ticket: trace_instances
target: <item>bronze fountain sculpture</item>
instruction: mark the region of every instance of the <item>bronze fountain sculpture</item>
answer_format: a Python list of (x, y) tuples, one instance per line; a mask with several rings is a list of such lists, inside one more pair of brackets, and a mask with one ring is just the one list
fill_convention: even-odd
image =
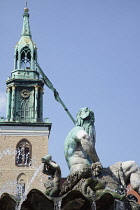
[[(94, 116), (93, 111), (86, 107), (79, 110), (77, 114), (76, 121), (76, 125), (69, 133), (66, 138), (65, 143), (65, 147), (64, 151), (66, 160), (70, 170), (70, 174), (61, 186), (61, 170), (59, 166), (53, 161), (51, 156), (49, 155), (41, 159), (44, 165), (43, 173), (50, 175), (50, 179), (45, 183), (46, 191), (46, 195), (50, 197), (61, 197), (62, 201), (62, 205), (62, 209), (85, 209), (84, 204), (89, 202), (89, 207), (85, 207), (88, 209), (103, 209), (101, 210), (109, 209), (107, 210), (114, 209), (140, 209), (140, 205), (138, 205), (133, 196), (129, 199), (126, 192), (126, 187), (129, 182), (136, 191), (140, 194), (140, 169), (135, 161), (117, 162), (117, 163), (105, 169), (101, 164), (95, 148), (95, 143), (96, 139), (95, 135)], [(79, 197), (79, 193), (83, 197), (81, 203), (77, 201), (77, 206), (76, 203), (76, 199)], [(66, 205), (63, 201), (67, 197), (68, 197), (69, 203), (67, 201)]]

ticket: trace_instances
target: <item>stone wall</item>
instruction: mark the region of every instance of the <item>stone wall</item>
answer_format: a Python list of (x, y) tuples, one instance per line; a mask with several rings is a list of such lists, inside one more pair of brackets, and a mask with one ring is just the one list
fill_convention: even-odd
[[(30, 182), (32, 179), (37, 170), (41, 165), (41, 158), (47, 155), (48, 153), (48, 140), (49, 132), (47, 135), (43, 136), (43, 135), (39, 136), (39, 135), (35, 136), (29, 135), (31, 136), (27, 136), (25, 131), (25, 135), (19, 136), (1, 135), (0, 133), (0, 187), (0, 195), (5, 192), (6, 192), (15, 196), (17, 195), (17, 181), (20, 176), (21, 178), (25, 184), (25, 189), (29, 190), (34, 188), (39, 189), (39, 190), (44, 192), (45, 190), (44, 183), (47, 179), (47, 176), (42, 173), (42, 168), (41, 168), (33, 182), (30, 184)], [(17, 166), (15, 161), (16, 159), (16, 147), (18, 142), (24, 138), (27, 139), (30, 143), (32, 148), (31, 157), (32, 160), (30, 166)]]

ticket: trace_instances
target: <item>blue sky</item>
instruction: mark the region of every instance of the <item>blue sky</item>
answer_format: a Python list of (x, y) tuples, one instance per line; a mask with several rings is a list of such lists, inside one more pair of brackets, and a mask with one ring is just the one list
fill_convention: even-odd
[[(74, 117), (79, 109), (83, 107), (88, 107), (93, 110), (95, 114), (96, 140), (96, 149), (102, 163), (105, 167), (113, 164), (118, 161), (135, 160), (140, 166), (140, 64), (140, 0), (89, 0), (41, 0), (39, 1), (28, 1), (30, 17), (30, 24), (33, 40), (36, 44), (38, 48), (38, 62), (59, 93), (62, 99)], [(19, 41), (21, 33), (23, 19), (22, 15), (25, 1), (19, 0), (5, 0), (1, 2), (1, 13), (0, 26), (1, 30), (0, 41), (1, 45), (0, 50), (0, 116), (5, 116), (5, 90), (6, 88), (5, 81), (13, 69), (14, 63), (14, 45)], [(74, 126), (71, 120), (67, 115), (60, 104), (55, 101), (51, 90), (45, 87), (44, 100), (44, 118), (48, 116), (52, 124), (52, 128), (49, 143), (49, 153), (53, 158), (61, 167), (63, 176), (67, 176), (69, 172), (64, 156), (63, 151), (65, 138), (68, 133)]]

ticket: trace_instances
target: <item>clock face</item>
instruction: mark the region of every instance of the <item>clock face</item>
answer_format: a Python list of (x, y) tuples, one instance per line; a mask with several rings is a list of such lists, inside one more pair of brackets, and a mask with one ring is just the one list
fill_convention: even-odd
[(30, 91), (26, 89), (23, 89), (20, 93), (20, 95), (24, 98), (28, 98), (30, 95)]

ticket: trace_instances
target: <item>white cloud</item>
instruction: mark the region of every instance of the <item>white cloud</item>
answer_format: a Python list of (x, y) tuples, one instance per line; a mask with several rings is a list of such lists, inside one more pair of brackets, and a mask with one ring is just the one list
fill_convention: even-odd
[(0, 92), (0, 117), (3, 116), (7, 115), (6, 114), (6, 93), (4, 92)]

